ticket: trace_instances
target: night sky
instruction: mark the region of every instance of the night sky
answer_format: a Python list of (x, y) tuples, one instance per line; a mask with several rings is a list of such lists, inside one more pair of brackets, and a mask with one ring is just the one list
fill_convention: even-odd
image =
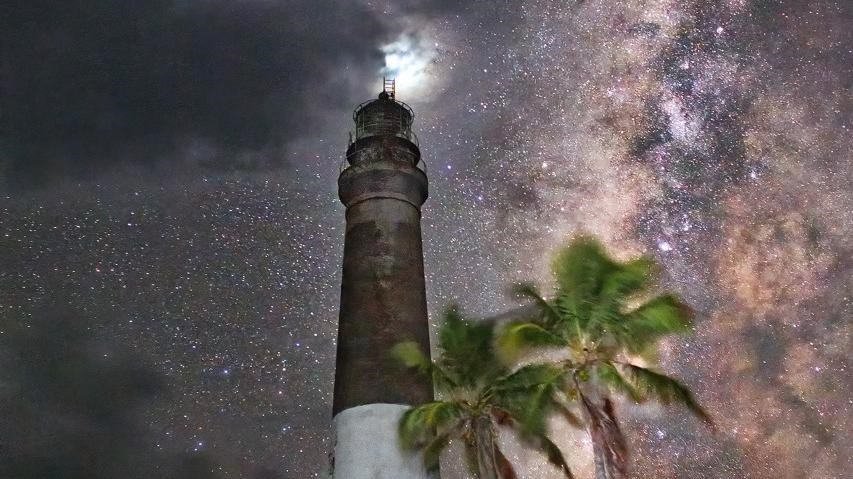
[[(719, 424), (715, 433), (681, 410), (619, 403), (638, 478), (850, 478), (853, 467), (853, 371), (853, 135), (853, 2), (839, 1), (678, 0), (457, 2), (453, 1), (151, 0), (144, 2), (11, 0), (0, 9), (0, 478), (207, 478), (272, 479), (318, 477), (327, 462), (344, 217), (335, 189), (355, 105), (378, 94), (383, 73), (397, 78), (397, 98), (411, 104), (432, 191), (423, 211), (427, 292), (433, 323), (451, 300), (475, 316), (488, 316), (518, 305), (504, 293), (511, 281), (532, 280), (549, 287), (549, 252), (582, 231), (599, 236), (620, 258), (648, 252), (663, 264), (663, 284), (684, 296), (697, 313), (695, 334), (664, 341), (660, 367), (686, 381)], [(592, 478), (589, 441), (555, 421), (553, 434), (581, 478)], [(561, 477), (543, 459), (513, 446), (522, 478)], [(448, 463), (445, 478), (463, 477)]]

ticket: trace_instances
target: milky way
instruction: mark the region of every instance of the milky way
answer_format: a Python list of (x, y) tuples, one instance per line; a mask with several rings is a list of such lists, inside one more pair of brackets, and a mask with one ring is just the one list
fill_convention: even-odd
[[(517, 305), (505, 292), (508, 283), (524, 279), (548, 285), (548, 252), (580, 232), (596, 234), (621, 258), (648, 252), (662, 263), (664, 285), (684, 296), (697, 313), (695, 333), (663, 343), (660, 366), (688, 383), (719, 425), (711, 432), (681, 410), (620, 404), (637, 478), (843, 478), (853, 471), (851, 341), (853, 308), (853, 171), (851, 129), (853, 59), (853, 9), (848, 1), (507, 1), (463, 7), (453, 2), (339, 2), (337, 11), (312, 4), (249, 1), (237, 12), (225, 2), (155, 2), (129, 13), (107, 5), (45, 15), (23, 3), (0, 21), (1, 169), (0, 304), (2, 315), (0, 395), (14, 413), (0, 420), (0, 436), (25, 439), (0, 443), (0, 477), (46, 477), (50, 466), (68, 471), (65, 477), (318, 477), (327, 459), (343, 226), (336, 186), (352, 107), (378, 93), (382, 73), (399, 75), (398, 98), (411, 104), (431, 184), (423, 218), (428, 297), (433, 323), (446, 303), (456, 301), (473, 315), (489, 316)], [(554, 436), (581, 477), (592, 477), (589, 440), (554, 421)], [(561, 477), (541, 459), (514, 446), (522, 477)], [(103, 456), (96, 476), (86, 458)], [(449, 461), (443, 476), (464, 477)]]

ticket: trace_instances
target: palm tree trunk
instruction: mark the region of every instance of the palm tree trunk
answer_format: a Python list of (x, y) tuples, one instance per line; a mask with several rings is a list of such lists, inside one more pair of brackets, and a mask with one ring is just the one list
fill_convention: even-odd
[(501, 479), (499, 475), (497, 461), (495, 454), (495, 433), (493, 428), (493, 424), (490, 417), (485, 415), (477, 417), (474, 422), (476, 440), (478, 471), (479, 479)]
[(608, 473), (606, 465), (606, 459), (600, 443), (593, 438), (593, 451), (594, 457), (595, 475), (595, 479), (611, 479)]
[(580, 393), (584, 411), (589, 425), (589, 431), (593, 446), (594, 460), (596, 475), (596, 479), (625, 479), (627, 471), (627, 447), (623, 436), (617, 422), (609, 399), (605, 398), (600, 402)]

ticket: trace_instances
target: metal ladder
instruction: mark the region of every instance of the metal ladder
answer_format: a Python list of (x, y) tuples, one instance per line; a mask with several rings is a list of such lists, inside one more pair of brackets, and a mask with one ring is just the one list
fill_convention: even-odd
[(385, 77), (383, 77), (383, 91), (387, 93), (390, 99), (395, 99), (395, 79), (388, 79)]

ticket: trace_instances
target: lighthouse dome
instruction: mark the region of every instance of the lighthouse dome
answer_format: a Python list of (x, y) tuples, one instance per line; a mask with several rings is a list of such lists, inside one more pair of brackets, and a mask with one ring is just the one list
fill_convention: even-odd
[(408, 105), (393, 98), (387, 91), (382, 91), (377, 99), (364, 102), (355, 109), (353, 116), (355, 123), (355, 130), (354, 141), (371, 136), (394, 136), (403, 138), (417, 144), (417, 139), (412, 130), (414, 115), (413, 111)]

